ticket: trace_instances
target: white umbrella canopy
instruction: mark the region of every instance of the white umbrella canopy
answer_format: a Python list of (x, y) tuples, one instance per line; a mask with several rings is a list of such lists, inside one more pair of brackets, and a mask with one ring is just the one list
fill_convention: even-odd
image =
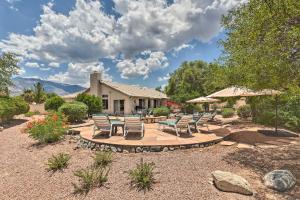
[(220, 100), (212, 98), (206, 97), (200, 97), (190, 100), (186, 101), (186, 103), (210, 103), (219, 102)]
[(207, 96), (208, 97), (220, 98), (229, 97), (242, 97), (261, 96), (275, 96), (276, 103), (275, 114), (275, 130), (277, 133), (278, 125), (278, 95), (279, 95), (283, 92), (281, 92), (277, 90), (268, 89), (264, 89), (259, 91), (254, 91), (247, 88), (237, 87), (229, 87), (217, 92)]
[(239, 87), (232, 86), (234, 87), (229, 87), (219, 91), (207, 96), (207, 97), (212, 98), (220, 98), (233, 97), (237, 97), (243, 95), (241, 94), (245, 94), (251, 92), (251, 90), (245, 88)]

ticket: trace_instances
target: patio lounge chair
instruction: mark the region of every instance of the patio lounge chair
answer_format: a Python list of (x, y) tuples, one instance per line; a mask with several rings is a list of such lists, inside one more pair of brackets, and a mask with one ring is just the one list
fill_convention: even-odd
[(183, 117), (178, 117), (177, 120), (173, 121), (160, 121), (158, 125), (159, 125), (159, 130), (161, 125), (162, 125), (164, 129), (164, 126), (166, 126), (174, 128), (178, 137), (180, 136), (179, 132), (181, 132), (181, 129), (185, 129), (186, 128), (190, 136), (192, 133), (190, 129), (190, 127), (189, 123), (192, 119), (192, 117), (190, 116), (181, 116)]
[(92, 118), (94, 122), (93, 130), (93, 134), (92, 137), (94, 138), (96, 135), (96, 130), (98, 130), (102, 132), (109, 132), (109, 137), (111, 137), (112, 133), (112, 124), (111, 124), (109, 119), (107, 115), (101, 114), (96, 114), (95, 116), (94, 114)]
[(195, 127), (195, 130), (197, 130), (197, 132), (200, 132), (200, 129), (198, 129), (199, 126), (206, 127), (209, 132), (209, 129), (208, 122), (211, 118), (211, 114), (204, 114), (201, 116), (197, 118), (199, 119), (194, 119), (189, 122), (189, 126), (190, 125)]
[(141, 120), (139, 116), (135, 116), (131, 117), (125, 117), (124, 134), (125, 139), (126, 137), (127, 136), (129, 132), (135, 132), (139, 133), (140, 131), (142, 139), (144, 136), (144, 130), (145, 132), (144, 124)]

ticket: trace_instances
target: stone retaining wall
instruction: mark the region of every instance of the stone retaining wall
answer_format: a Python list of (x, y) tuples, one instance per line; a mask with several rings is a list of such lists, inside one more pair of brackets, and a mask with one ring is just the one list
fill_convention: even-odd
[(109, 150), (113, 152), (133, 153), (150, 152), (159, 152), (163, 151), (164, 152), (177, 150), (181, 149), (200, 148), (211, 146), (220, 142), (222, 139), (196, 144), (187, 145), (167, 146), (129, 146), (110, 144), (104, 144), (96, 143), (82, 138), (77, 143), (78, 147), (83, 148), (87, 148), (92, 150), (99, 151)]

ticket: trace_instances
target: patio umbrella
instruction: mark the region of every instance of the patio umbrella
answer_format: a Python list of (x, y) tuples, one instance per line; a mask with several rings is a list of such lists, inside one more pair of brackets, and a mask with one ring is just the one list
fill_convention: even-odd
[(186, 103), (211, 103), (220, 101), (220, 100), (212, 98), (206, 97), (200, 97), (190, 100), (186, 101)]
[(250, 90), (245, 88), (239, 87), (229, 87), (224, 89), (207, 96), (207, 97), (212, 98), (221, 98), (232, 97), (236, 97), (240, 96), (240, 95), (250, 91)]
[(251, 91), (245, 92), (240, 95), (246, 97), (255, 96), (275, 96), (275, 131), (277, 134), (278, 128), (278, 96), (283, 92), (277, 91), (279, 90), (263, 89), (265, 90), (257, 91), (258, 92)]
[(224, 89), (207, 96), (208, 97), (218, 98), (235, 97), (241, 97), (260, 96), (275, 96), (276, 105), (275, 112), (275, 131), (277, 134), (278, 124), (278, 95), (282, 94), (281, 93), (281, 92), (276, 90), (266, 89), (258, 91), (254, 91), (247, 88), (233, 86), (233, 87), (226, 88)]

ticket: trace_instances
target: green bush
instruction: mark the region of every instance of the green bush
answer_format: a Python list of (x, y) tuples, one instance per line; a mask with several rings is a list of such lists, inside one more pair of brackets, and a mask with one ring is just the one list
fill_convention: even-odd
[(25, 100), (21, 97), (12, 97), (14, 98), (6, 97), (0, 97), (0, 119), (2, 120), (6, 120), (10, 119), (15, 115), (22, 114), (28, 112), (29, 108), (29, 104), (25, 102)]
[(58, 141), (63, 138), (64, 134), (66, 130), (65, 118), (64, 117), (61, 113), (51, 113), (43, 120), (39, 120), (31, 122), (30, 121), (27, 125), (26, 132), (28, 132), (30, 137), (31, 137), (36, 140), (37, 140), (42, 144), (50, 143)]
[(53, 96), (55, 97), (52, 97), (46, 100), (45, 105), (45, 110), (52, 110), (57, 111), (60, 106), (66, 102), (62, 99), (62, 98), (58, 96)]
[(58, 170), (61, 170), (67, 167), (68, 165), (68, 163), (70, 159), (71, 158), (69, 154), (60, 153), (57, 155), (52, 155), (48, 160), (46, 164), (48, 166), (48, 170), (50, 171), (54, 171), (54, 172)]
[(15, 115), (24, 114), (28, 112), (30, 108), (29, 104), (21, 97), (19, 96), (15, 97), (12, 98), (13, 102), (17, 109), (15, 114), (17, 114)]
[(224, 118), (228, 118), (233, 117), (235, 112), (234, 109), (230, 108), (224, 108), (221, 114), (223, 117)]
[(112, 152), (110, 151), (100, 151), (95, 154), (94, 161), (94, 167), (102, 167), (100, 166), (104, 167), (108, 166), (112, 161)]
[(202, 105), (198, 104), (192, 104), (188, 103), (190, 104), (185, 104), (183, 108), (183, 112), (186, 113), (194, 114), (192, 113), (196, 112), (203, 112), (204, 110)]
[(78, 177), (80, 182), (79, 185), (78, 185), (74, 183), (73, 182), (74, 190), (73, 194), (76, 195), (80, 194), (80, 195), (84, 194), (86, 195), (91, 189), (103, 186), (104, 183), (107, 182), (108, 178), (109, 169), (104, 168), (106, 167), (101, 167), (93, 168), (95, 167), (90, 167), (90, 168), (78, 170), (73, 174)]
[(132, 170), (129, 172), (129, 176), (131, 180), (130, 185), (131, 183), (131, 187), (135, 187), (138, 190), (144, 190), (144, 191), (152, 189), (152, 186), (155, 182), (154, 173), (153, 171), (155, 167), (155, 165), (156, 164), (152, 163), (143, 162), (143, 160), (142, 158), (140, 164), (137, 164), (136, 168)]
[[(284, 93), (278, 97), (278, 126), (297, 132), (300, 132), (300, 111), (299, 113), (300, 107), (300, 87), (293, 87), (295, 88), (290, 88)], [(248, 100), (251, 106), (253, 113), (253, 122), (265, 125), (269, 125), (274, 127), (275, 123), (275, 112), (276, 104), (275, 97), (270, 97), (265, 96), (261, 97), (253, 97)]]
[(76, 102), (77, 101), (73, 102), (68, 102), (63, 104), (58, 110), (64, 114), (67, 118), (69, 122), (75, 122), (83, 120), (86, 117), (88, 109), (87, 105), (81, 102)]
[(101, 113), (102, 111), (102, 105), (103, 105), (101, 97), (100, 97), (93, 95), (89, 95), (84, 93), (80, 93), (76, 98), (76, 101), (81, 102), (87, 105), (88, 107), (88, 114), (91, 115), (97, 113)]
[(168, 116), (170, 113), (170, 109), (168, 107), (162, 106), (163, 107), (154, 108), (153, 111), (153, 115), (156, 116)]
[(242, 118), (246, 118), (251, 117), (251, 106), (247, 104), (248, 105), (244, 105), (238, 108), (237, 112), (238, 116)]

